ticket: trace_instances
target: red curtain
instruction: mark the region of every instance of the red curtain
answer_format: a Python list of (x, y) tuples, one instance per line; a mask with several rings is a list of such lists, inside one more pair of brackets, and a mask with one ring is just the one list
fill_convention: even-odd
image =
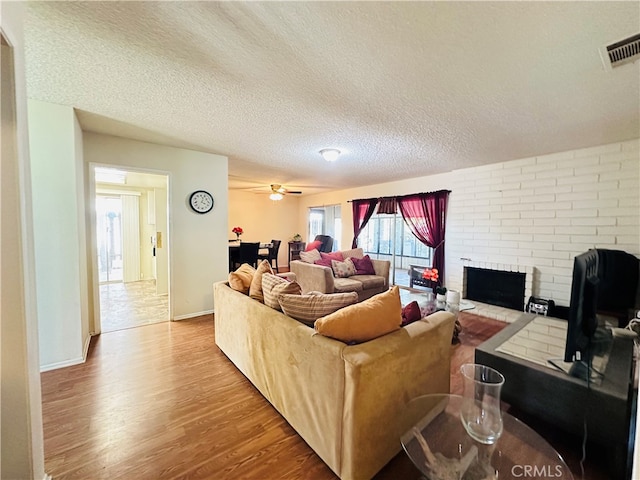
[(353, 221), (354, 237), (352, 243), (352, 248), (357, 248), (357, 238), (373, 214), (378, 201), (378, 199), (365, 199), (353, 200), (352, 203)]
[(446, 214), (448, 198), (450, 191), (442, 190), (437, 192), (423, 193), (397, 197), (398, 207), (405, 222), (409, 227), (412, 233), (424, 244), (433, 248), (433, 267), (438, 269), (440, 282), (444, 281), (445, 261), (445, 244)]
[(378, 205), (377, 214), (395, 214), (397, 211), (397, 202), (396, 197), (382, 197), (378, 199)]

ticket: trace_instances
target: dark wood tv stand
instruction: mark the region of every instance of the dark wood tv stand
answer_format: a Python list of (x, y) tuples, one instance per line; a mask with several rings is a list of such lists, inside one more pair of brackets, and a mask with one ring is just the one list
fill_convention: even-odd
[(588, 438), (611, 450), (614, 461), (613, 467), (618, 473), (617, 478), (630, 478), (635, 426), (637, 387), (634, 383), (635, 376), (634, 347), (633, 340), (623, 337), (614, 337), (608, 360), (600, 384), (587, 384), (586, 380), (573, 377), (559, 370), (551, 368), (495, 350), (534, 319), (535, 314), (523, 314), (521, 318), (475, 349), (475, 362), (495, 368), (506, 377), (502, 392), (502, 399), (515, 408), (567, 431), (582, 436), (585, 417), (587, 422)]

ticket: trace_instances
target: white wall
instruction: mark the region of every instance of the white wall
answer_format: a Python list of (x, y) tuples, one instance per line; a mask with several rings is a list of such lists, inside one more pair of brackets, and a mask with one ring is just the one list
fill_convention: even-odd
[(31, 158), (31, 171), (36, 271), (37, 304), (38, 308), (41, 367), (43, 371), (84, 362), (83, 353), (88, 334), (87, 301), (86, 244), (81, 244), (85, 239), (81, 199), (84, 194), (82, 190), (83, 175), (82, 152), (77, 147), (77, 135), (82, 133), (76, 127), (75, 113), (72, 108), (29, 99), (29, 135)]
[(29, 478), (42, 479), (44, 475), (44, 457), (35, 290), (30, 193), (26, 89), (24, 74), (24, 47), (22, 31), (24, 4), (16, 2), (0, 2), (0, 28), (9, 45), (1, 46), (1, 132), (0, 178), (2, 183), (0, 190), (1, 216), (0, 229), (0, 349), (1, 353), (0, 432), (0, 478)]
[(268, 195), (232, 190), (229, 194), (229, 221), (226, 227), (225, 234), (228, 239), (236, 238), (232, 231), (233, 227), (238, 226), (242, 227), (244, 232), (241, 238), (245, 241), (253, 241), (268, 242), (275, 238), (282, 241), (278, 255), (278, 266), (282, 268), (288, 266), (288, 241), (297, 233), (304, 234), (305, 229), (299, 229), (299, 197), (289, 195), (278, 201), (271, 201)]
[(310, 196), (301, 197), (298, 230), (306, 229), (308, 207), (339, 202), (342, 206), (343, 245), (350, 245), (353, 233), (351, 204), (346, 202), (353, 199), (405, 194), (446, 189), (451, 190), (447, 221), (446, 265), (445, 284), (451, 288), (462, 290), (463, 258), (471, 258), (473, 262), (485, 262), (488, 266), (508, 264), (534, 268), (533, 294), (567, 306), (569, 302), (573, 256), (593, 247), (624, 250), (640, 256), (640, 140), (625, 142), (454, 171), (443, 174)]
[(462, 288), (463, 258), (472, 258), (474, 262), (485, 262), (489, 265), (504, 264), (534, 267), (533, 294), (569, 306), (573, 257), (591, 248), (619, 249), (640, 256), (640, 162), (639, 141), (632, 141), (520, 160), (457, 172), (451, 187), (456, 193), (452, 198), (448, 225), (447, 280), (454, 288)]
[[(169, 244), (170, 306), (172, 319), (182, 319), (213, 311), (212, 282), (227, 279), (228, 253), (228, 209), (227, 190), (228, 172), (227, 157), (177, 148), (169, 147), (100, 134), (84, 132), (84, 160), (88, 163), (117, 166), (130, 170), (139, 169), (169, 175)], [(208, 190), (214, 197), (215, 204), (212, 211), (204, 215), (194, 213), (188, 206), (189, 194), (198, 189)]]

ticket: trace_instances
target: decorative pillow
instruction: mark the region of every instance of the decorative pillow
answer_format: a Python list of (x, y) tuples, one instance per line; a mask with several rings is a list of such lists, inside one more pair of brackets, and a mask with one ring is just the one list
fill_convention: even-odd
[(240, 266), (236, 271), (229, 273), (228, 278), (228, 283), (231, 288), (244, 294), (248, 294), (253, 277), (256, 271), (257, 270), (250, 265), (245, 263)]
[(302, 295), (280, 294), (278, 297), (281, 308), (285, 314), (306, 324), (312, 327), (314, 321), (319, 318), (334, 312), (339, 309), (358, 302), (358, 296), (356, 292), (325, 294), (317, 292), (312, 292)]
[(259, 265), (254, 275), (250, 286), (249, 293), (250, 297), (264, 304), (264, 297), (262, 289), (262, 278), (263, 274), (267, 273), (274, 274), (270, 264), (268, 260), (263, 260)]
[(262, 277), (262, 286), (264, 298), (264, 304), (277, 310), (281, 310), (280, 304), (278, 300), (279, 294), (288, 293), (286, 294), (301, 295), (301, 286), (296, 282), (291, 282), (281, 277), (267, 273), (266, 272)]
[(402, 322), (402, 310), (398, 286), (393, 286), (389, 291), (374, 296), (362, 302), (351, 305), (316, 320), (314, 329), (320, 334), (337, 339), (346, 343), (367, 341), (399, 329)]
[(300, 257), (300, 260), (307, 263), (314, 263), (317, 261), (321, 260), (321, 256), (319, 251), (316, 249), (314, 249), (307, 252), (301, 252), (299, 253)]
[(322, 242), (318, 240), (316, 240), (308, 243), (305, 249), (305, 252), (308, 252), (315, 249), (315, 250), (319, 250), (322, 244)]
[(401, 326), (404, 326), (421, 319), (422, 317), (420, 308), (417, 301), (412, 301), (402, 309), (402, 322)]
[(334, 260), (331, 260), (331, 266), (334, 273), (335, 277), (340, 278), (346, 278), (356, 274), (356, 269), (350, 258), (348, 258), (343, 262), (338, 261)]
[(330, 267), (332, 267), (331, 260), (343, 261), (344, 259), (341, 252), (339, 251), (335, 252), (327, 253), (323, 252), (319, 252), (321, 256), (321, 259), (314, 261), (315, 264)]
[(321, 258), (324, 259), (328, 259), (332, 260), (343, 261), (344, 259), (342, 252), (338, 251), (329, 253), (321, 252), (320, 251)]
[(317, 260), (316, 261), (315, 259), (314, 264), (323, 266), (327, 267), (332, 268), (332, 263), (331, 265), (332, 260), (329, 258), (322, 258)]
[(361, 259), (354, 257), (349, 258), (353, 264), (356, 270), (356, 274), (361, 275), (375, 275), (376, 273), (372, 262), (369, 256), (370, 255), (366, 255)]

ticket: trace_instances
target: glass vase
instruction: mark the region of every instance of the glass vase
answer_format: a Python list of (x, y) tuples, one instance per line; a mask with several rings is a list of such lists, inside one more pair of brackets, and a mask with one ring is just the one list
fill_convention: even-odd
[(505, 380), (503, 375), (493, 368), (484, 365), (474, 364), (463, 364), (460, 370), (463, 377), (463, 398), (460, 416), (463, 425), (469, 435), (478, 442), (485, 444), (493, 444), (499, 439), (503, 428), (500, 404), (501, 389)]

